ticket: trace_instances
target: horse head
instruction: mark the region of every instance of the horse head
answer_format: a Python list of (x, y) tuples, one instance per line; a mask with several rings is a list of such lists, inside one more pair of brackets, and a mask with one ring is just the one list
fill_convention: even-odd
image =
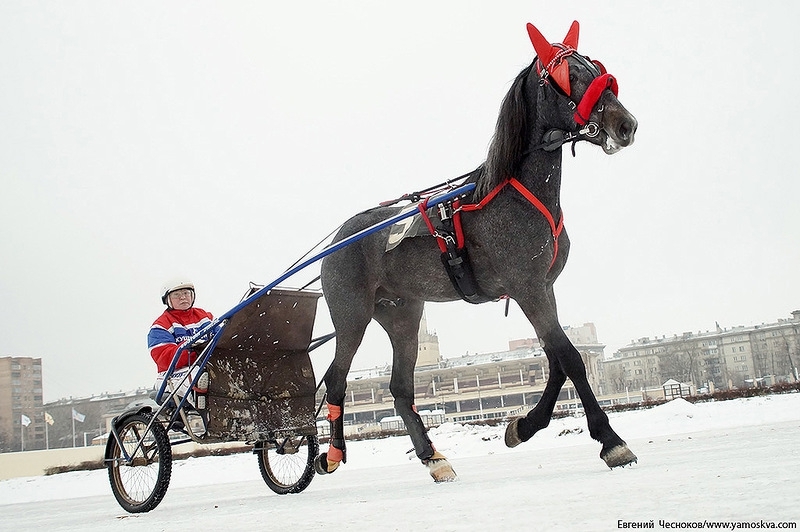
[(603, 64), (578, 53), (579, 24), (574, 20), (562, 43), (551, 44), (536, 27), (529, 23), (527, 27), (530, 38), (538, 57), (535, 63), (535, 71), (541, 85), (551, 85), (572, 111), (572, 118), (559, 126), (569, 132), (576, 138), (601, 146), (605, 153), (612, 154), (633, 143), (637, 124), (635, 117), (623, 107), (617, 98), (618, 88), (616, 77), (606, 72)]

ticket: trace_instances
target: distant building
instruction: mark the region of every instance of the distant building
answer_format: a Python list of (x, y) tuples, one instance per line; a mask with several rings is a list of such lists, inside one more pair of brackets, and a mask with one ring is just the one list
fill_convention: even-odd
[(437, 334), (428, 330), (426, 314), (423, 312), (418, 334), (418, 357), (416, 365), (417, 368), (436, 366), (440, 363), (441, 359)]
[[(44, 408), (51, 416), (53, 423), (49, 428), (49, 448), (78, 447), (91, 444), (92, 440), (107, 433), (110, 429), (110, 420), (124, 411), (131, 405), (149, 400), (150, 388), (141, 388), (127, 392), (107, 393), (84, 398), (67, 398), (45, 404)], [(77, 414), (73, 424), (73, 412)]]
[(670, 379), (703, 388), (726, 389), (773, 384), (777, 382), (797, 380), (800, 361), (800, 311), (794, 311), (790, 319), (780, 319), (775, 322), (747, 327), (742, 326), (723, 329), (718, 324), (714, 331), (690, 332), (657, 338), (641, 338), (622, 348), (610, 359), (603, 362), (604, 379), (612, 392), (657, 388)]
[(20, 451), (24, 442), (24, 450), (45, 449), (45, 432), (42, 405), (43, 392), (42, 381), (42, 366), (40, 358), (18, 357), (1, 357), (0, 362), (0, 452)]

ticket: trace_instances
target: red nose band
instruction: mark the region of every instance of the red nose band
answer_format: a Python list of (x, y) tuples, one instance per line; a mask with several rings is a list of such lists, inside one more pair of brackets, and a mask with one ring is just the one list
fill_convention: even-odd
[(616, 97), (618, 94), (618, 85), (616, 80), (611, 74), (605, 73), (594, 79), (585, 92), (574, 113), (574, 120), (581, 125), (585, 125), (588, 121), (591, 113), (605, 90), (609, 88)]

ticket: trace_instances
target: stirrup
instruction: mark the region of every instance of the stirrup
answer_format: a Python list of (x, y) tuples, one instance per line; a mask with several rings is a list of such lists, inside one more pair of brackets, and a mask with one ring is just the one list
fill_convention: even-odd
[(195, 407), (198, 410), (205, 410), (207, 406), (206, 396), (208, 392), (209, 378), (208, 372), (204, 371), (199, 377), (194, 389)]
[(209, 375), (207, 371), (203, 371), (199, 377), (197, 382), (195, 386), (195, 390), (201, 393), (207, 393), (209, 384)]

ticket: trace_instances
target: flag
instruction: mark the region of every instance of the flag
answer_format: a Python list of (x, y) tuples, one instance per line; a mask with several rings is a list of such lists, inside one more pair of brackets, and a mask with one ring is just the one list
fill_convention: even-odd
[(31, 422), (30, 418), (23, 414), (21, 414), (21, 422), (24, 427), (27, 427)]
[(49, 413), (45, 412), (44, 413), (44, 417), (45, 421), (47, 424), (52, 426), (54, 424), (54, 420), (52, 416)]
[(85, 415), (78, 412), (73, 408), (72, 411), (72, 419), (77, 421), (80, 422), (84, 422), (85, 418)]

